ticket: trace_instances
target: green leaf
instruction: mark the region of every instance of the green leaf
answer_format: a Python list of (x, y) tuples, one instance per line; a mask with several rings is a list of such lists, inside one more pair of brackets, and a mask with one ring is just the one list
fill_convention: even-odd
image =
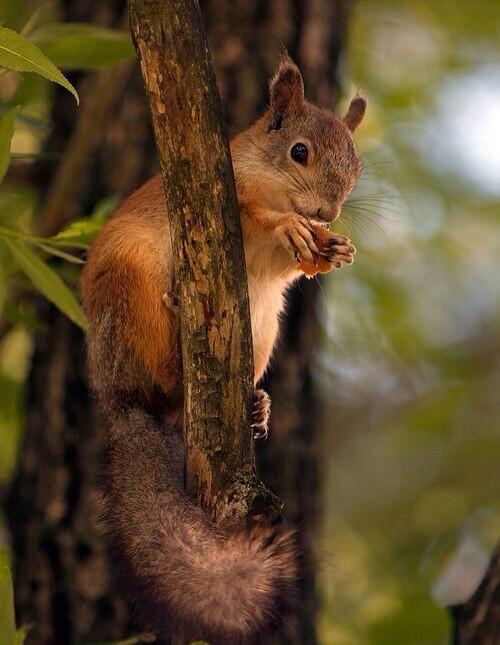
[(46, 244), (53, 244), (57, 246), (65, 246), (83, 248), (87, 248), (93, 240), (102, 227), (102, 223), (91, 220), (80, 220), (72, 223), (65, 229), (55, 236), (46, 240)]
[(69, 253), (63, 251), (58, 248), (42, 242), (38, 241), (37, 238), (32, 238), (34, 239), (30, 240), (34, 244), (47, 253), (56, 256), (65, 260), (73, 264), (82, 265), (86, 263), (80, 258)]
[(80, 246), (87, 249), (87, 245), (72, 244), (71, 241), (62, 243), (54, 238), (47, 238), (36, 236), (22, 230), (0, 226), (0, 240), (5, 238), (18, 240), (32, 244), (44, 250), (45, 252), (63, 259), (74, 264), (82, 264), (86, 263), (82, 259), (78, 257), (60, 250), (60, 246)]
[(101, 68), (113, 65), (123, 60), (130, 59), (135, 56), (135, 51), (128, 32), (120, 31), (94, 25), (81, 23), (56, 23), (45, 25), (36, 31), (31, 38), (38, 43), (41, 49), (54, 63), (62, 68), (84, 70)]
[(47, 244), (57, 246), (62, 246), (86, 249), (91, 243), (101, 228), (108, 217), (114, 210), (119, 200), (117, 196), (109, 196), (100, 200), (96, 205), (93, 211), (89, 216), (73, 222), (67, 227), (55, 236), (42, 240)]
[(54, 304), (76, 324), (80, 327), (85, 330), (86, 326), (86, 320), (82, 309), (72, 292), (61, 279), (45, 262), (29, 249), (26, 245), (19, 241), (14, 239), (5, 237), (4, 241), (11, 253), (17, 265), (26, 275), (37, 289), (48, 299)]
[(8, 567), (2, 566), (0, 569), (0, 645), (15, 645), (16, 641), (16, 631), (14, 605), (13, 588), (11, 574)]
[(27, 635), (30, 630), (32, 626), (30, 625), (24, 625), (19, 628), (16, 633), (15, 644), (16, 645), (23, 645), (27, 636)]
[(45, 54), (33, 43), (13, 30), (0, 26), (0, 66), (12, 70), (20, 72), (33, 72), (61, 85), (71, 92), (79, 103), (79, 98), (76, 90), (72, 85)]
[(19, 107), (13, 107), (6, 112), (0, 119), (0, 184), (2, 183), (9, 164), (10, 156), (11, 143), (15, 127), (15, 122)]

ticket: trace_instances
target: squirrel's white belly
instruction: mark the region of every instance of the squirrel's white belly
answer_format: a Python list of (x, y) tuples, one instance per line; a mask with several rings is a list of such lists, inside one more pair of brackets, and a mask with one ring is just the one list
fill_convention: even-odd
[(249, 292), (251, 323), (254, 354), (255, 382), (259, 379), (265, 370), (270, 358), (278, 332), (279, 316), (283, 308), (284, 300), (282, 290), (282, 285), (275, 281), (264, 283), (260, 280), (252, 279), (249, 274), (248, 284)]
[(301, 275), (296, 269), (288, 254), (269, 237), (255, 237), (249, 240), (245, 240), (245, 255), (247, 267), (247, 273), (254, 355), (255, 381), (259, 380), (267, 367), (279, 331), (279, 318), (284, 306), (284, 293), (290, 283)]

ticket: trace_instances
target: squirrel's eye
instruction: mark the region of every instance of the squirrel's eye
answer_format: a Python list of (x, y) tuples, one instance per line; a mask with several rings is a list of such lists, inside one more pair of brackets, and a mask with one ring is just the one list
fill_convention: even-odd
[(292, 146), (290, 153), (293, 160), (304, 165), (307, 161), (308, 155), (308, 150), (307, 146), (303, 143), (297, 143)]

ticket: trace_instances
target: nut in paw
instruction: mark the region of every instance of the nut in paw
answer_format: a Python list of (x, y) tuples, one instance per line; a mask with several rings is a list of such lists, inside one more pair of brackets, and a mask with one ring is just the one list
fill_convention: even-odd
[(356, 250), (349, 238), (341, 234), (334, 233), (317, 225), (313, 225), (315, 241), (319, 252), (314, 254), (312, 263), (308, 261), (303, 261), (299, 263), (298, 268), (303, 271), (306, 276), (311, 277), (319, 273), (326, 273), (330, 271), (334, 268), (340, 268), (345, 264), (352, 264)]

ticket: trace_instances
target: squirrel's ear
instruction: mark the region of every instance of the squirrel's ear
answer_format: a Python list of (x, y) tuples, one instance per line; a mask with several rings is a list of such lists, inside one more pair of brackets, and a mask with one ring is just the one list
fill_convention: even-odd
[(343, 119), (348, 128), (352, 132), (354, 132), (361, 122), (366, 111), (367, 103), (365, 97), (358, 93), (352, 99), (347, 112)]
[(282, 121), (286, 113), (293, 108), (299, 108), (304, 102), (304, 86), (302, 76), (298, 67), (288, 55), (284, 53), (276, 72), (270, 83), (270, 101), (271, 123), (270, 129), (279, 129)]

